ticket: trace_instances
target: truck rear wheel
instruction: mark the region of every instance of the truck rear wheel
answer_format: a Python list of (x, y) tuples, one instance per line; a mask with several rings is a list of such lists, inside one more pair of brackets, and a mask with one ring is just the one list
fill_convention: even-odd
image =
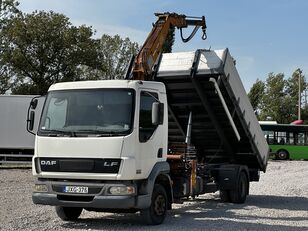
[(230, 190), (230, 199), (232, 203), (238, 203), (236, 204), (244, 203), (248, 194), (249, 188), (249, 182), (246, 174), (242, 171), (239, 176), (238, 181), (234, 190)]
[(230, 190), (220, 190), (220, 198), (222, 202), (230, 202)]
[(168, 200), (165, 188), (161, 185), (159, 184), (155, 184), (154, 187), (152, 194), (151, 203), (150, 207), (146, 209), (141, 210), (141, 215), (145, 222), (150, 225), (156, 225), (161, 224), (164, 220), (166, 216), (167, 210)]
[(83, 209), (83, 208), (74, 207), (70, 207), (56, 206), (56, 212), (59, 218), (60, 218), (65, 221), (74, 221), (78, 219)]

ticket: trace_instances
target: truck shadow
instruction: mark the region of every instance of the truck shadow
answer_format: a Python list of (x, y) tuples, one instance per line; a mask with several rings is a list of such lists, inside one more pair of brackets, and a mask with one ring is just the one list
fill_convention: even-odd
[[(304, 197), (290, 197), (267, 195), (250, 195), (245, 204), (221, 203), (218, 197), (207, 199), (200, 198), (193, 201), (188, 201), (179, 207), (175, 205), (173, 210), (169, 213), (164, 223), (159, 226), (145, 226), (143, 222), (138, 214), (97, 214), (97, 218), (91, 218), (84, 216), (77, 222), (70, 222), (61, 224), (63, 228), (90, 229), (95, 230), (99, 229), (114, 230), (158, 230), (244, 230), (280, 230), (284, 231), (307, 230), (308, 228), (307, 222), (308, 218), (307, 212), (308, 208), (308, 198)], [(278, 218), (276, 214), (280, 214)]]

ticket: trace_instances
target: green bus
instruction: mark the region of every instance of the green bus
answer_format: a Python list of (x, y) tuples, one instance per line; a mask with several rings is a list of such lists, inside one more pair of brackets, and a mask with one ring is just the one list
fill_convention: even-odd
[(308, 160), (308, 125), (281, 124), (261, 124), (260, 125), (264, 133), (264, 135), (270, 147), (271, 153), (275, 159), (284, 160), (290, 159), (293, 160), (300, 160), (304, 159)]

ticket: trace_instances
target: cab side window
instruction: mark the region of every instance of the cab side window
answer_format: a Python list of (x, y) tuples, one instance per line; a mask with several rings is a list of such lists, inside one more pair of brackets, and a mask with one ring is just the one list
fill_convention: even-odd
[(158, 101), (158, 95), (159, 94), (150, 92), (142, 91), (141, 93), (140, 102), (139, 123), (139, 141), (141, 142), (145, 142), (149, 140), (153, 134), (157, 126), (152, 124), (152, 105), (153, 103)]

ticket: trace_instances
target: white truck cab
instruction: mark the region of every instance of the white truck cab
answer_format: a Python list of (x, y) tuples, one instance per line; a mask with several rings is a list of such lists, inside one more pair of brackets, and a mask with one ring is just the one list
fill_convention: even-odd
[[(67, 172), (62, 178), (82, 179), (127, 180), (143, 179), (148, 177), (155, 162), (166, 161), (167, 147), (167, 135), (168, 119), (165, 115), (162, 125), (152, 125), (152, 107), (154, 102), (161, 102), (167, 106), (165, 88), (162, 83), (151, 82), (116, 80), (108, 81), (92, 81), (54, 84), (49, 89), (36, 139), (35, 159), (33, 169), (34, 176), (40, 177), (57, 178), (60, 172)], [(165, 107), (165, 114), (167, 116), (167, 108)], [(78, 163), (81, 157), (83, 162)], [(95, 159), (100, 159), (98, 164)]]
[[(164, 84), (158, 82), (118, 80), (91, 81), (60, 83), (51, 86), (47, 95), (35, 142), (35, 154), (33, 158), (33, 175), (38, 179), (33, 196), (34, 203), (75, 207), (90, 207), (94, 208), (119, 209), (143, 208), (148, 207), (151, 202), (151, 195), (154, 185), (154, 181), (149, 186), (145, 185), (141, 188), (142, 180), (149, 178), (152, 172), (154, 179), (160, 174), (169, 173), (169, 167), (166, 162), (168, 125), (167, 99)], [(81, 195), (82, 200), (77, 202), (70, 195)], [(164, 180), (166, 184), (170, 184), (170, 178), (166, 175)]]

